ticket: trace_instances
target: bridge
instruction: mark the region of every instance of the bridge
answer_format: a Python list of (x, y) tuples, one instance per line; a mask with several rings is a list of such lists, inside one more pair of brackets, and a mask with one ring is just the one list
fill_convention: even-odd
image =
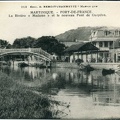
[[(23, 48), (19, 49), (0, 49), (0, 58), (1, 58), (8, 55), (25, 55), (34, 56), (41, 59), (42, 60), (47, 61), (51, 61), (52, 59), (52, 55), (51, 55), (45, 51), (40, 48)], [(32, 60), (32, 57), (31, 58)]]

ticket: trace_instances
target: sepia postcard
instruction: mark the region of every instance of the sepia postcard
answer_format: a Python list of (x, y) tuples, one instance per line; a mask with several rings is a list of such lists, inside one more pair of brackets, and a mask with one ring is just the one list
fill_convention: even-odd
[(36, 1), (3, 2), (0, 2), (0, 119), (69, 119), (92, 120), (116, 120), (120, 119), (120, 11), (120, 2), (108, 1), (101, 2), (95, 1), (54, 1)]

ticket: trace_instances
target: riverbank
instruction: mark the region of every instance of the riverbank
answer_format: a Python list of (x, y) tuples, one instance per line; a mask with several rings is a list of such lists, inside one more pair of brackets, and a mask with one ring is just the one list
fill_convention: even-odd
[(112, 69), (117, 70), (118, 68), (119, 65), (120, 67), (120, 63), (89, 63), (89, 65), (97, 69), (104, 69), (102, 68), (108, 69)]
[[(97, 69), (104, 69), (102, 68), (107, 69), (116, 69), (114, 70), (118, 69), (118, 66), (120, 66), (120, 63), (84, 63), (82, 64), (89, 65), (94, 68)], [(57, 63), (53, 63), (52, 66), (52, 67), (56, 68), (54, 67), (59, 68), (67, 68), (74, 69), (78, 69), (81, 67), (76, 63), (62, 62), (55, 62)]]
[(0, 119), (31, 119), (44, 118), (42, 119), (49, 118), (56, 118), (56, 115), (58, 114), (54, 114), (54, 107), (53, 109), (54, 104), (60, 104), (57, 102), (52, 100), (46, 95), (41, 94), (37, 94), (31, 90), (31, 89), (21, 85), (17, 84), (13, 79), (9, 77), (5, 74), (1, 72), (0, 73)]
[(56, 62), (52, 63), (52, 66), (50, 67), (57, 68), (65, 68), (78, 69), (80, 67), (76, 64), (78, 63), (74, 63), (64, 62)]

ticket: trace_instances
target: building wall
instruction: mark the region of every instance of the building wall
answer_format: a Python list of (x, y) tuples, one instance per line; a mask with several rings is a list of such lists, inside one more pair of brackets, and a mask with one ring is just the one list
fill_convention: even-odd
[(109, 50), (109, 48), (113, 45), (113, 41), (94, 41), (93, 44), (101, 50)]

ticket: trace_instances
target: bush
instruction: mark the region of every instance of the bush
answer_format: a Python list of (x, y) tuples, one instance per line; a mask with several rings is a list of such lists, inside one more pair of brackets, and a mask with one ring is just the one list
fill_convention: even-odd
[[(44, 118), (55, 118), (53, 111), (54, 102), (55, 104), (58, 102), (53, 101), (47, 96), (41, 94), (41, 95), (36, 94), (31, 90), (19, 85), (6, 75), (0, 72), (0, 119), (19, 119), (19, 118), (23, 119), (27, 119)], [(59, 102), (58, 103), (59, 105)]]

